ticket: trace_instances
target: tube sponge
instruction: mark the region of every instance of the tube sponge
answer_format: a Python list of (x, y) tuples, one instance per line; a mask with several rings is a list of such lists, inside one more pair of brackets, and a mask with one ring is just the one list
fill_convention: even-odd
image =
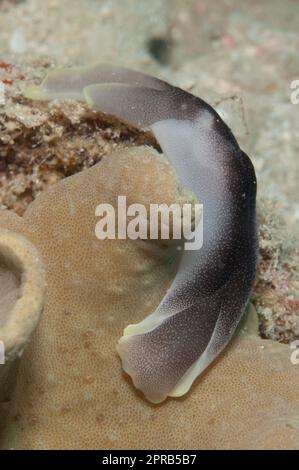
[(22, 355), (23, 351), (39, 321), (45, 302), (46, 280), (45, 270), (43, 262), (39, 253), (32, 243), (22, 236), (14, 232), (0, 227), (0, 335), (1, 347), (4, 352), (5, 365), (0, 363), (0, 392), (9, 366), (16, 358)]

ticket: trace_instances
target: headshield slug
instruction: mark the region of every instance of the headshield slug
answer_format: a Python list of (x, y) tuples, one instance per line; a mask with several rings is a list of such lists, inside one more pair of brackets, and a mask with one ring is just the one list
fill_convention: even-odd
[(257, 231), (255, 207), (256, 191), (256, 180), (253, 166), (249, 158), (239, 147), (231, 131), (213, 108), (198, 97), (153, 77), (137, 72), (108, 65), (93, 66), (56, 70), (49, 73), (40, 86), (27, 91), (26, 96), (37, 99), (67, 98), (85, 100), (93, 110), (112, 115), (133, 126), (150, 129), (166, 155), (174, 166), (183, 185), (193, 191), (203, 205), (204, 213), (202, 249), (195, 251), (184, 250), (179, 270), (172, 285), (156, 310), (141, 322), (127, 327), (117, 347), (124, 369), (131, 377), (136, 387), (141, 390), (150, 402), (159, 403), (168, 396), (177, 397), (186, 393), (194, 381), (219, 354), (229, 341), (244, 311), (254, 282), (257, 258)]

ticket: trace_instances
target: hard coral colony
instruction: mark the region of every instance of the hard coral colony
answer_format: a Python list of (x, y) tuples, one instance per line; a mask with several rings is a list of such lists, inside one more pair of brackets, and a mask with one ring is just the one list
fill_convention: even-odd
[(0, 419), (0, 448), (37, 449), (132, 449), (231, 448), (298, 448), (298, 379), (290, 360), (290, 350), (285, 345), (258, 337), (256, 321), (242, 324), (239, 333), (191, 392), (181, 399), (169, 400), (157, 406), (152, 406), (133, 390), (128, 380), (124, 380), (115, 346), (123, 328), (130, 322), (138, 323), (158, 305), (174, 277), (177, 266), (169, 264), (172, 247), (141, 240), (94, 240), (94, 208), (101, 201), (115, 203), (118, 192), (128, 195), (128, 201), (148, 204), (154, 201), (169, 204), (184, 198), (173, 169), (163, 156), (149, 147), (118, 149), (91, 168), (61, 181), (42, 193), (27, 209), (22, 218), (7, 210), (0, 211), (0, 228), (20, 234), (34, 245), (41, 254), (47, 271), (47, 299), (41, 321), (24, 352), (16, 370), (11, 370), (14, 390), (6, 395), (4, 419)]
[(29, 89), (26, 94), (31, 99), (69, 99), (85, 100), (92, 109), (113, 116), (130, 125), (140, 128), (150, 128), (163, 151), (177, 171), (181, 184), (193, 192), (203, 204), (205, 217), (203, 247), (194, 253), (185, 250), (174, 282), (154, 312), (139, 323), (127, 327), (117, 347), (124, 369), (131, 377), (136, 387), (141, 390), (150, 402), (159, 403), (169, 396), (177, 397), (186, 393), (194, 381), (220, 353), (229, 341), (239, 321), (247, 303), (255, 277), (257, 253), (257, 232), (255, 211), (256, 181), (253, 167), (248, 157), (239, 147), (232, 133), (213, 109), (201, 99), (156, 78), (126, 69), (104, 65), (51, 71), (40, 86)]

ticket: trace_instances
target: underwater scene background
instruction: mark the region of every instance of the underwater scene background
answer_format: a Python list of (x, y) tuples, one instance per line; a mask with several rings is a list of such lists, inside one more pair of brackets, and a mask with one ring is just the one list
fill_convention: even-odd
[[(299, 92), (299, 34), (299, 3), (295, 0), (277, 1), (138, 0), (0, 0), (0, 300), (0, 340), (9, 345), (5, 365), (0, 365), (0, 449), (240, 449), (299, 448), (298, 362), (293, 360), (299, 340), (299, 275), (298, 271), (299, 169)], [(158, 405), (148, 403), (123, 369), (115, 347), (126, 326), (140, 322), (154, 311), (172, 283), (180, 266), (171, 244), (142, 244), (126, 240), (98, 242), (90, 228), (96, 223), (94, 211), (100, 199), (115, 205), (115, 193), (127, 194), (129, 202), (194, 202), (193, 195), (180, 188), (175, 172), (161, 155), (159, 143), (152, 133), (95, 112), (82, 100), (70, 99), (32, 100), (26, 92), (30, 87), (39, 86), (49, 72), (61, 67), (87, 66), (94, 63), (106, 63), (139, 71), (159, 78), (207, 101), (231, 129), (240, 146), (251, 158), (257, 178), (257, 215), (259, 235), (258, 269), (247, 313), (230, 345), (194, 384), (190, 392), (180, 398), (170, 398)], [(11, 312), (14, 322), (13, 336), (5, 323)], [(12, 271), (9, 255), (12, 251), (19, 260)], [(23, 321), (13, 316), (19, 310)]]

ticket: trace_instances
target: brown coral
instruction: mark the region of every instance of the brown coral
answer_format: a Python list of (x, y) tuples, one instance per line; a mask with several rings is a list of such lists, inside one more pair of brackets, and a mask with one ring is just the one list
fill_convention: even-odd
[[(22, 219), (6, 212), (0, 213), (0, 226), (8, 227), (28, 237), (42, 252), (48, 271), (49, 296), (43, 318), (24, 356), (18, 375), (16, 388), (7, 407), (8, 420), (1, 446), (21, 448), (140, 448), (299, 448), (299, 428), (297, 419), (299, 408), (297, 393), (298, 379), (296, 368), (290, 361), (290, 351), (287, 346), (259, 339), (255, 334), (241, 334), (211, 368), (199, 380), (191, 393), (182, 399), (172, 399), (160, 406), (149, 405), (135, 392), (122, 372), (115, 345), (125, 325), (140, 321), (159, 303), (175, 272), (175, 263), (170, 263), (171, 248), (145, 241), (115, 240), (98, 241), (94, 234), (95, 221), (94, 208), (101, 202), (115, 203), (115, 194), (131, 190), (136, 202), (169, 201), (181, 196), (178, 191), (177, 180), (169, 164), (152, 150), (138, 149), (112, 155), (90, 169), (64, 180), (42, 194), (29, 206)], [(144, 164), (149, 171), (147, 178), (147, 193), (139, 186), (135, 186), (144, 176)], [(158, 175), (164, 181), (160, 187), (154, 184)], [(126, 169), (123, 178), (121, 167)]]

